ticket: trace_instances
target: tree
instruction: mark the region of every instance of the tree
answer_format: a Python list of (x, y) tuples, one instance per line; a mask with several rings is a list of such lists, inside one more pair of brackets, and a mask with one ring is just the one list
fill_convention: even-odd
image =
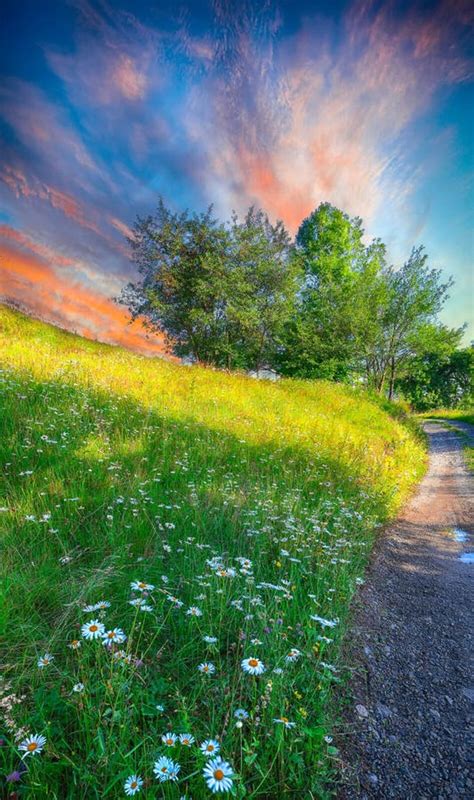
[(231, 279), (232, 292), (227, 304), (228, 324), (241, 348), (241, 362), (247, 368), (257, 369), (266, 364), (273, 364), (284, 326), (293, 311), (298, 286), (299, 264), (292, 247), (289, 234), (280, 220), (274, 226), (264, 212), (251, 207), (242, 222), (233, 213), (230, 230), (232, 244), (228, 268)]
[(416, 410), (423, 411), (431, 408), (452, 407), (472, 401), (474, 390), (474, 348), (459, 348), (465, 328), (451, 329), (438, 324), (422, 326), (417, 335), (417, 341), (412, 343), (413, 354), (405, 363), (403, 373), (397, 382), (397, 388)]
[(392, 267), (385, 271), (386, 293), (380, 321), (380, 334), (368, 361), (368, 374), (371, 382), (378, 393), (382, 394), (388, 381), (388, 399), (393, 397), (396, 380), (406, 361), (415, 354), (418, 334), (423, 327), (434, 321), (445, 303), (452, 279), (442, 284), (440, 271), (428, 267), (427, 262), (428, 258), (422, 246), (413, 249), (410, 256), (401, 269), (396, 270)]
[(282, 373), (304, 377), (344, 380), (360, 369), (360, 362), (370, 343), (379, 339), (379, 308), (384, 288), (381, 276), (385, 261), (385, 248), (382, 242), (375, 240), (367, 247), (363, 242), (364, 232), (360, 218), (352, 218), (328, 203), (323, 203), (301, 224), (296, 237), (296, 250), (304, 271), (304, 280), (296, 313), (286, 327), (285, 345), (279, 356), (279, 365)]
[(155, 215), (137, 219), (131, 244), (133, 255), (141, 280), (126, 286), (119, 301), (128, 306), (133, 319), (141, 317), (147, 329), (163, 334), (175, 355), (192, 357), (198, 361), (229, 368), (258, 369), (265, 361), (271, 361), (279, 343), (280, 332), (291, 310), (296, 291), (297, 261), (293, 258), (289, 235), (280, 221), (273, 226), (263, 212), (250, 208), (242, 222), (234, 213), (229, 223), (221, 223), (212, 216), (212, 206), (204, 213), (191, 215), (186, 211), (180, 214), (169, 211), (161, 198)]

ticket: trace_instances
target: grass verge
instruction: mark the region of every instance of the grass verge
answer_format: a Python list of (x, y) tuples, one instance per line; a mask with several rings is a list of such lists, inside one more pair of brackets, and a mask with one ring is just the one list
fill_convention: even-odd
[(440, 409), (420, 415), (425, 418), (438, 419), (449, 419), (456, 421), (465, 422), (474, 426), (474, 410), (470, 409), (445, 409), (447, 410)]

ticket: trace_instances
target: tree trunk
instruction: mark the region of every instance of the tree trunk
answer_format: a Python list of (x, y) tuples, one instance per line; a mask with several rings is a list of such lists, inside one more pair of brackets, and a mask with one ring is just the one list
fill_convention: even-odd
[(392, 357), (390, 365), (390, 372), (389, 391), (388, 398), (390, 401), (392, 400), (394, 395), (395, 371), (395, 359)]

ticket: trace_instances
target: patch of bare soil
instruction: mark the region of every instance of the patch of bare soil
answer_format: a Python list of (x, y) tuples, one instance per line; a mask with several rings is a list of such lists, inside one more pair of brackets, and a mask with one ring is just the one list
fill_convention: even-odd
[[(398, 520), (380, 537), (365, 584), (356, 601), (352, 628), (348, 637), (348, 649), (356, 668), (351, 686), (353, 701), (339, 739), (343, 762), (342, 785), (338, 794), (340, 800), (364, 799), (443, 800), (474, 796), (472, 752), (474, 681), (472, 639), (474, 611), (474, 566), (465, 555), (474, 551), (474, 482), (463, 461), (462, 445), (456, 432), (434, 422), (424, 424), (430, 443), (430, 459), (428, 471), (417, 493)], [(473, 428), (469, 432), (474, 442)]]

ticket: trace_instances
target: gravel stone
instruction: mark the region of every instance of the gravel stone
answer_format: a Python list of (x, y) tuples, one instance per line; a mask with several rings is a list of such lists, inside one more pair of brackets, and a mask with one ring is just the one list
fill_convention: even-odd
[[(474, 480), (464, 463), (461, 440), (455, 432), (437, 421), (424, 424), (431, 445), (428, 471), (417, 492), (396, 522), (382, 534), (375, 548), (365, 584), (361, 587), (354, 605), (352, 628), (346, 638), (346, 660), (351, 665), (353, 705), (347, 706), (345, 723), (336, 738), (341, 754), (341, 783), (337, 796), (341, 800), (448, 800), (473, 796), (471, 775), (469, 727), (472, 735), (472, 704), (474, 700), (472, 652), (472, 632), (474, 628), (474, 565), (460, 562), (461, 553), (474, 551)], [(456, 527), (468, 533), (468, 541), (458, 542), (453, 534)], [(456, 423), (474, 444), (474, 427)]]

